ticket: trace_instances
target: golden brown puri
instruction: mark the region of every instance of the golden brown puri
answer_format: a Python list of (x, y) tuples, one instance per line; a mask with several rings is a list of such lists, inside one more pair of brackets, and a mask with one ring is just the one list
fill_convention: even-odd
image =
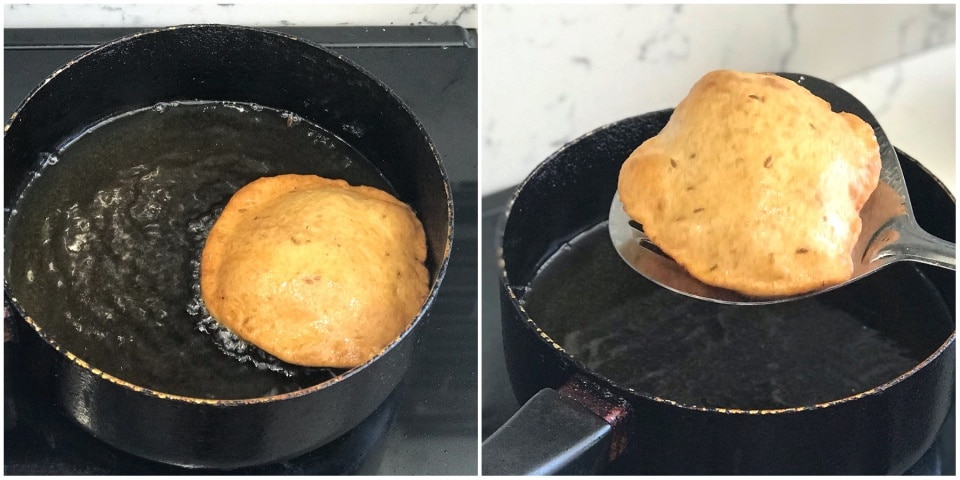
[(641, 224), (652, 241), (693, 275), (705, 283), (760, 297), (799, 294), (842, 282), (850, 278), (853, 270), (851, 252), (861, 232), (860, 210), (878, 184), (880, 165), (879, 148), (871, 127), (853, 114), (832, 112), (829, 104), (792, 81), (770, 74), (756, 74), (722, 70), (711, 72), (698, 81), (676, 108), (663, 130), (639, 146), (622, 165), (617, 188), (628, 215)]
[(356, 367), (381, 352), (407, 328), (420, 310), (428, 292), (428, 274), (425, 267), (426, 247), (424, 230), (411, 208), (382, 190), (311, 175), (283, 175), (257, 179), (235, 193), (209, 233), (201, 258), (201, 295), (210, 314), (238, 336), (286, 362), (307, 366)]

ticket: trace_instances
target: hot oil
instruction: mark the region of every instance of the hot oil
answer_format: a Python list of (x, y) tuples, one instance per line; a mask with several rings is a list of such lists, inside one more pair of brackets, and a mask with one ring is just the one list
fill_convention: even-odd
[(46, 163), (24, 191), (9, 220), (6, 240), (7, 278), (17, 301), (52, 340), (93, 366), (129, 382), (166, 393), (205, 398), (250, 398), (296, 390), (333, 377), (341, 371), (290, 366), (239, 340), (206, 315), (199, 297), (199, 257), (208, 231), (232, 193), (258, 177), (288, 173), (315, 174), (395, 192), (374, 166), (355, 150), (331, 134), (293, 114), (251, 104), (216, 102), (188, 102), (158, 105), (112, 118), (85, 132), (52, 155), (58, 161)]
[(678, 295), (647, 281), (619, 259), (604, 223), (571, 240), (545, 263), (527, 289), (522, 302), (533, 321), (568, 352), (591, 370), (641, 394), (660, 397), (692, 406), (749, 409), (766, 409), (804, 406), (838, 399), (869, 390), (908, 371), (940, 344), (916, 339), (894, 340), (874, 326), (895, 322), (913, 322), (927, 314), (950, 319), (944, 303), (920, 275), (910, 292), (880, 294), (904, 298), (885, 300), (899, 306), (879, 308), (869, 293), (870, 285), (847, 288), (796, 302), (764, 306), (736, 306), (715, 304)]

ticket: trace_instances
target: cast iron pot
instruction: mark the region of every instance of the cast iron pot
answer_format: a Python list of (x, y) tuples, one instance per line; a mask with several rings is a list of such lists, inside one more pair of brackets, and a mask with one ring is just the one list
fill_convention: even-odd
[[(6, 317), (12, 317), (17, 330), (14, 344), (21, 362), (54, 397), (68, 416), (96, 437), (120, 449), (148, 459), (181, 466), (226, 469), (269, 463), (316, 449), (351, 429), (378, 407), (402, 379), (445, 271), (451, 249), (453, 213), (449, 184), (435, 147), (413, 113), (388, 87), (342, 56), (295, 37), (252, 28), (215, 25), (169, 27), (131, 35), (87, 52), (52, 74), (27, 97), (11, 118), (5, 130), (5, 220), (9, 227), (11, 208), (23, 211), (48, 207), (44, 201), (17, 204), (20, 193), (32, 178), (49, 174), (40, 168), (74, 139), (105, 118), (153, 106), (198, 101), (243, 102), (295, 114), (295, 119), (312, 122), (344, 142), (374, 165), (399, 198), (414, 208), (426, 229), (431, 290), (423, 308), (407, 330), (376, 357), (361, 366), (345, 371), (333, 371), (330, 379), (282, 393), (230, 399), (170, 394), (127, 381), (122, 374), (104, 371), (63, 346), (47, 333), (48, 322), (64, 321), (61, 317), (39, 318), (18, 301), (18, 294), (5, 279)], [(28, 239), (8, 237), (5, 262), (8, 273), (11, 258), (35, 254), (39, 247)], [(56, 196), (69, 198), (84, 190), (83, 180), (67, 180), (58, 189)], [(173, 340), (159, 339), (173, 355), (187, 358), (195, 354)], [(84, 166), (92, 178), (115, 167), (107, 160), (102, 164)], [(129, 365), (133, 368), (162, 368), (163, 357), (148, 365)], [(278, 145), (278, 156), (293, 153), (290, 145)], [(267, 166), (268, 174), (324, 172), (290, 172)], [(96, 141), (99, 129), (83, 134)], [(232, 146), (217, 145), (227, 156)], [(225, 378), (214, 383), (239, 381)]]
[[(785, 408), (723, 408), (681, 403), (656, 392), (641, 392), (591, 368), (562, 347), (563, 340), (550, 330), (562, 321), (593, 321), (588, 312), (575, 320), (560, 319), (597, 302), (592, 296), (608, 297), (626, 282), (647, 289), (658, 288), (621, 264), (611, 244), (602, 255), (593, 250), (587, 262), (602, 264), (593, 275), (561, 279), (575, 286), (550, 298), (556, 318), (537, 317), (523, 300), (546, 259), (558, 251), (584, 255), (585, 249), (561, 247), (565, 242), (593, 228), (604, 228), (621, 163), (638, 144), (660, 131), (672, 113), (668, 109), (624, 120), (598, 129), (570, 143), (547, 159), (523, 182), (509, 204), (500, 239), (502, 325), (507, 368), (521, 410), (482, 444), (483, 474), (606, 473), (661, 474), (873, 474), (905, 472), (931, 446), (951, 406), (954, 389), (955, 357), (955, 274), (951, 271), (909, 264), (890, 267), (857, 286), (838, 290), (828, 301), (844, 305), (856, 302), (873, 305), (884, 314), (863, 321), (925, 352), (925, 358), (903, 374), (859, 393), (834, 400)], [(920, 224), (931, 233), (952, 241), (955, 234), (955, 204), (952, 195), (930, 173), (903, 152), (898, 152)], [(943, 297), (941, 309), (911, 304), (910, 298), (929, 288), (924, 297)], [(635, 315), (658, 315), (641, 311)]]

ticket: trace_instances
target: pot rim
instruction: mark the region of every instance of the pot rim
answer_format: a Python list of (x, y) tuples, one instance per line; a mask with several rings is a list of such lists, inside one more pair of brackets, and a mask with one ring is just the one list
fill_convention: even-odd
[(272, 35), (319, 50), (331, 56), (375, 82), (406, 114), (412, 121), (429, 147), (441, 177), (446, 198), (447, 230), (443, 247), (442, 263), (436, 266), (436, 277), (420, 310), (403, 332), (376, 355), (366, 362), (332, 378), (308, 387), (280, 394), (240, 399), (211, 399), (166, 393), (137, 385), (94, 367), (65, 348), (47, 335), (38, 323), (26, 313), (14, 295), (8, 281), (4, 278), (5, 307), (12, 306), (22, 320), (26, 321), (44, 342), (61, 354), (69, 361), (86, 371), (114, 384), (137, 393), (165, 400), (183, 403), (226, 407), (244, 405), (265, 404), (305, 396), (350, 378), (385, 356), (422, 324), (438, 294), (439, 289), (446, 274), (452, 250), (454, 233), (454, 214), (453, 197), (448, 175), (434, 143), (418, 118), (406, 103), (388, 86), (368, 71), (344, 56), (309, 40), (284, 33), (258, 27), (214, 23), (210, 24), (188, 24), (151, 28), (125, 35), (83, 52), (55, 70), (31, 90), (29, 94), (21, 101), (4, 126), (3, 133), (5, 138), (21, 110), (53, 79), (79, 62), (102, 51), (143, 36), (181, 30), (223, 29), (249, 31), (263, 35)]
[[(621, 123), (656, 114), (671, 112), (673, 108), (668, 108), (622, 119), (600, 126), (565, 144), (539, 164), (516, 188), (507, 202), (505, 210), (498, 225), (496, 235), (497, 242), (496, 251), (501, 293), (506, 292), (513, 308), (521, 314), (524, 326), (532, 330), (567, 361), (572, 363), (580, 373), (584, 374), (603, 384), (609, 385), (620, 391), (624, 391), (643, 399), (687, 410), (736, 415), (771, 415), (803, 412), (828, 408), (881, 393), (907, 379), (940, 357), (942, 353), (954, 345), (956, 340), (956, 327), (940, 346), (924, 359), (902, 374), (868, 390), (837, 399), (806, 406), (766, 409), (751, 409), (698, 406), (639, 392), (631, 387), (624, 387), (605, 376), (591, 370), (576, 357), (568, 352), (539, 327), (520, 302), (510, 285), (506, 262), (503, 255), (504, 234), (511, 210), (520, 193), (548, 164), (578, 143)], [(956, 200), (953, 194), (944, 183), (918, 161), (914, 160), (917, 165), (941, 187), (955, 205)], [(906, 154), (895, 147), (896, 152)]]

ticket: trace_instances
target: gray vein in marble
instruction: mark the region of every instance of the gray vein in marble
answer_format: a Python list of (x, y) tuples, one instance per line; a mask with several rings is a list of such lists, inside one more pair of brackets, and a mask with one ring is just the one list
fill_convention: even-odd
[[(421, 25), (454, 25), (456, 21), (450, 20), (436, 21), (429, 18), (435, 9), (437, 5), (420, 5), (411, 10), (411, 14), (419, 14), (423, 13), (422, 19), (418, 23)], [(468, 11), (461, 7), (460, 11), (457, 16), (458, 18)]]
[(489, 148), (495, 144), (494, 140), (489, 135), (485, 135), (484, 134), (483, 139), (484, 146)]
[(438, 5), (426, 5), (420, 4), (412, 6), (415, 7), (409, 12), (412, 14), (422, 14), (420, 13), (428, 14), (432, 12), (436, 7)]
[(555, 149), (559, 149), (561, 147), (565, 145), (570, 141), (568, 136), (564, 135), (552, 141), (548, 144), (551, 148)]
[(575, 56), (570, 59), (576, 65), (581, 66), (589, 70), (591, 69), (591, 62), (589, 58), (582, 56)]
[(930, 13), (927, 19), (926, 33), (923, 41), (924, 49), (926, 49), (947, 43), (955, 42), (956, 33), (956, 7), (953, 5), (932, 5), (929, 7)]
[(688, 58), (690, 42), (689, 36), (676, 27), (676, 22), (683, 10), (683, 5), (674, 5), (669, 15), (664, 23), (652, 28), (652, 34), (640, 44), (637, 59), (642, 62), (658, 63), (662, 60), (667, 63)]
[[(896, 95), (903, 83), (905, 73), (901, 62), (895, 62), (890, 70), (892, 75), (884, 90), (884, 94), (880, 103), (876, 105), (872, 112), (876, 116), (882, 115), (891, 109)], [(913, 21), (907, 20), (902, 23), (898, 30), (898, 48), (897, 57), (900, 58), (908, 48), (909, 31), (912, 26)]]
[(467, 5), (461, 6), (459, 12), (455, 15), (453, 19), (444, 23), (451, 25), (456, 25), (465, 14), (471, 13), (477, 10), (477, 4)]
[(561, 26), (568, 27), (573, 26), (580, 22), (581, 18), (577, 16), (573, 16), (561, 15), (558, 19)]
[(799, 27), (796, 15), (796, 5), (786, 5), (786, 16), (788, 28), (788, 34), (789, 42), (780, 62), (779, 70), (783, 72), (790, 72), (789, 65), (799, 46)]
[(101, 5), (100, 9), (105, 12), (114, 13), (119, 13), (121, 21), (122, 22), (131, 26), (139, 26), (143, 24), (143, 19), (141, 15), (137, 15), (129, 16), (128, 13), (123, 6)]

